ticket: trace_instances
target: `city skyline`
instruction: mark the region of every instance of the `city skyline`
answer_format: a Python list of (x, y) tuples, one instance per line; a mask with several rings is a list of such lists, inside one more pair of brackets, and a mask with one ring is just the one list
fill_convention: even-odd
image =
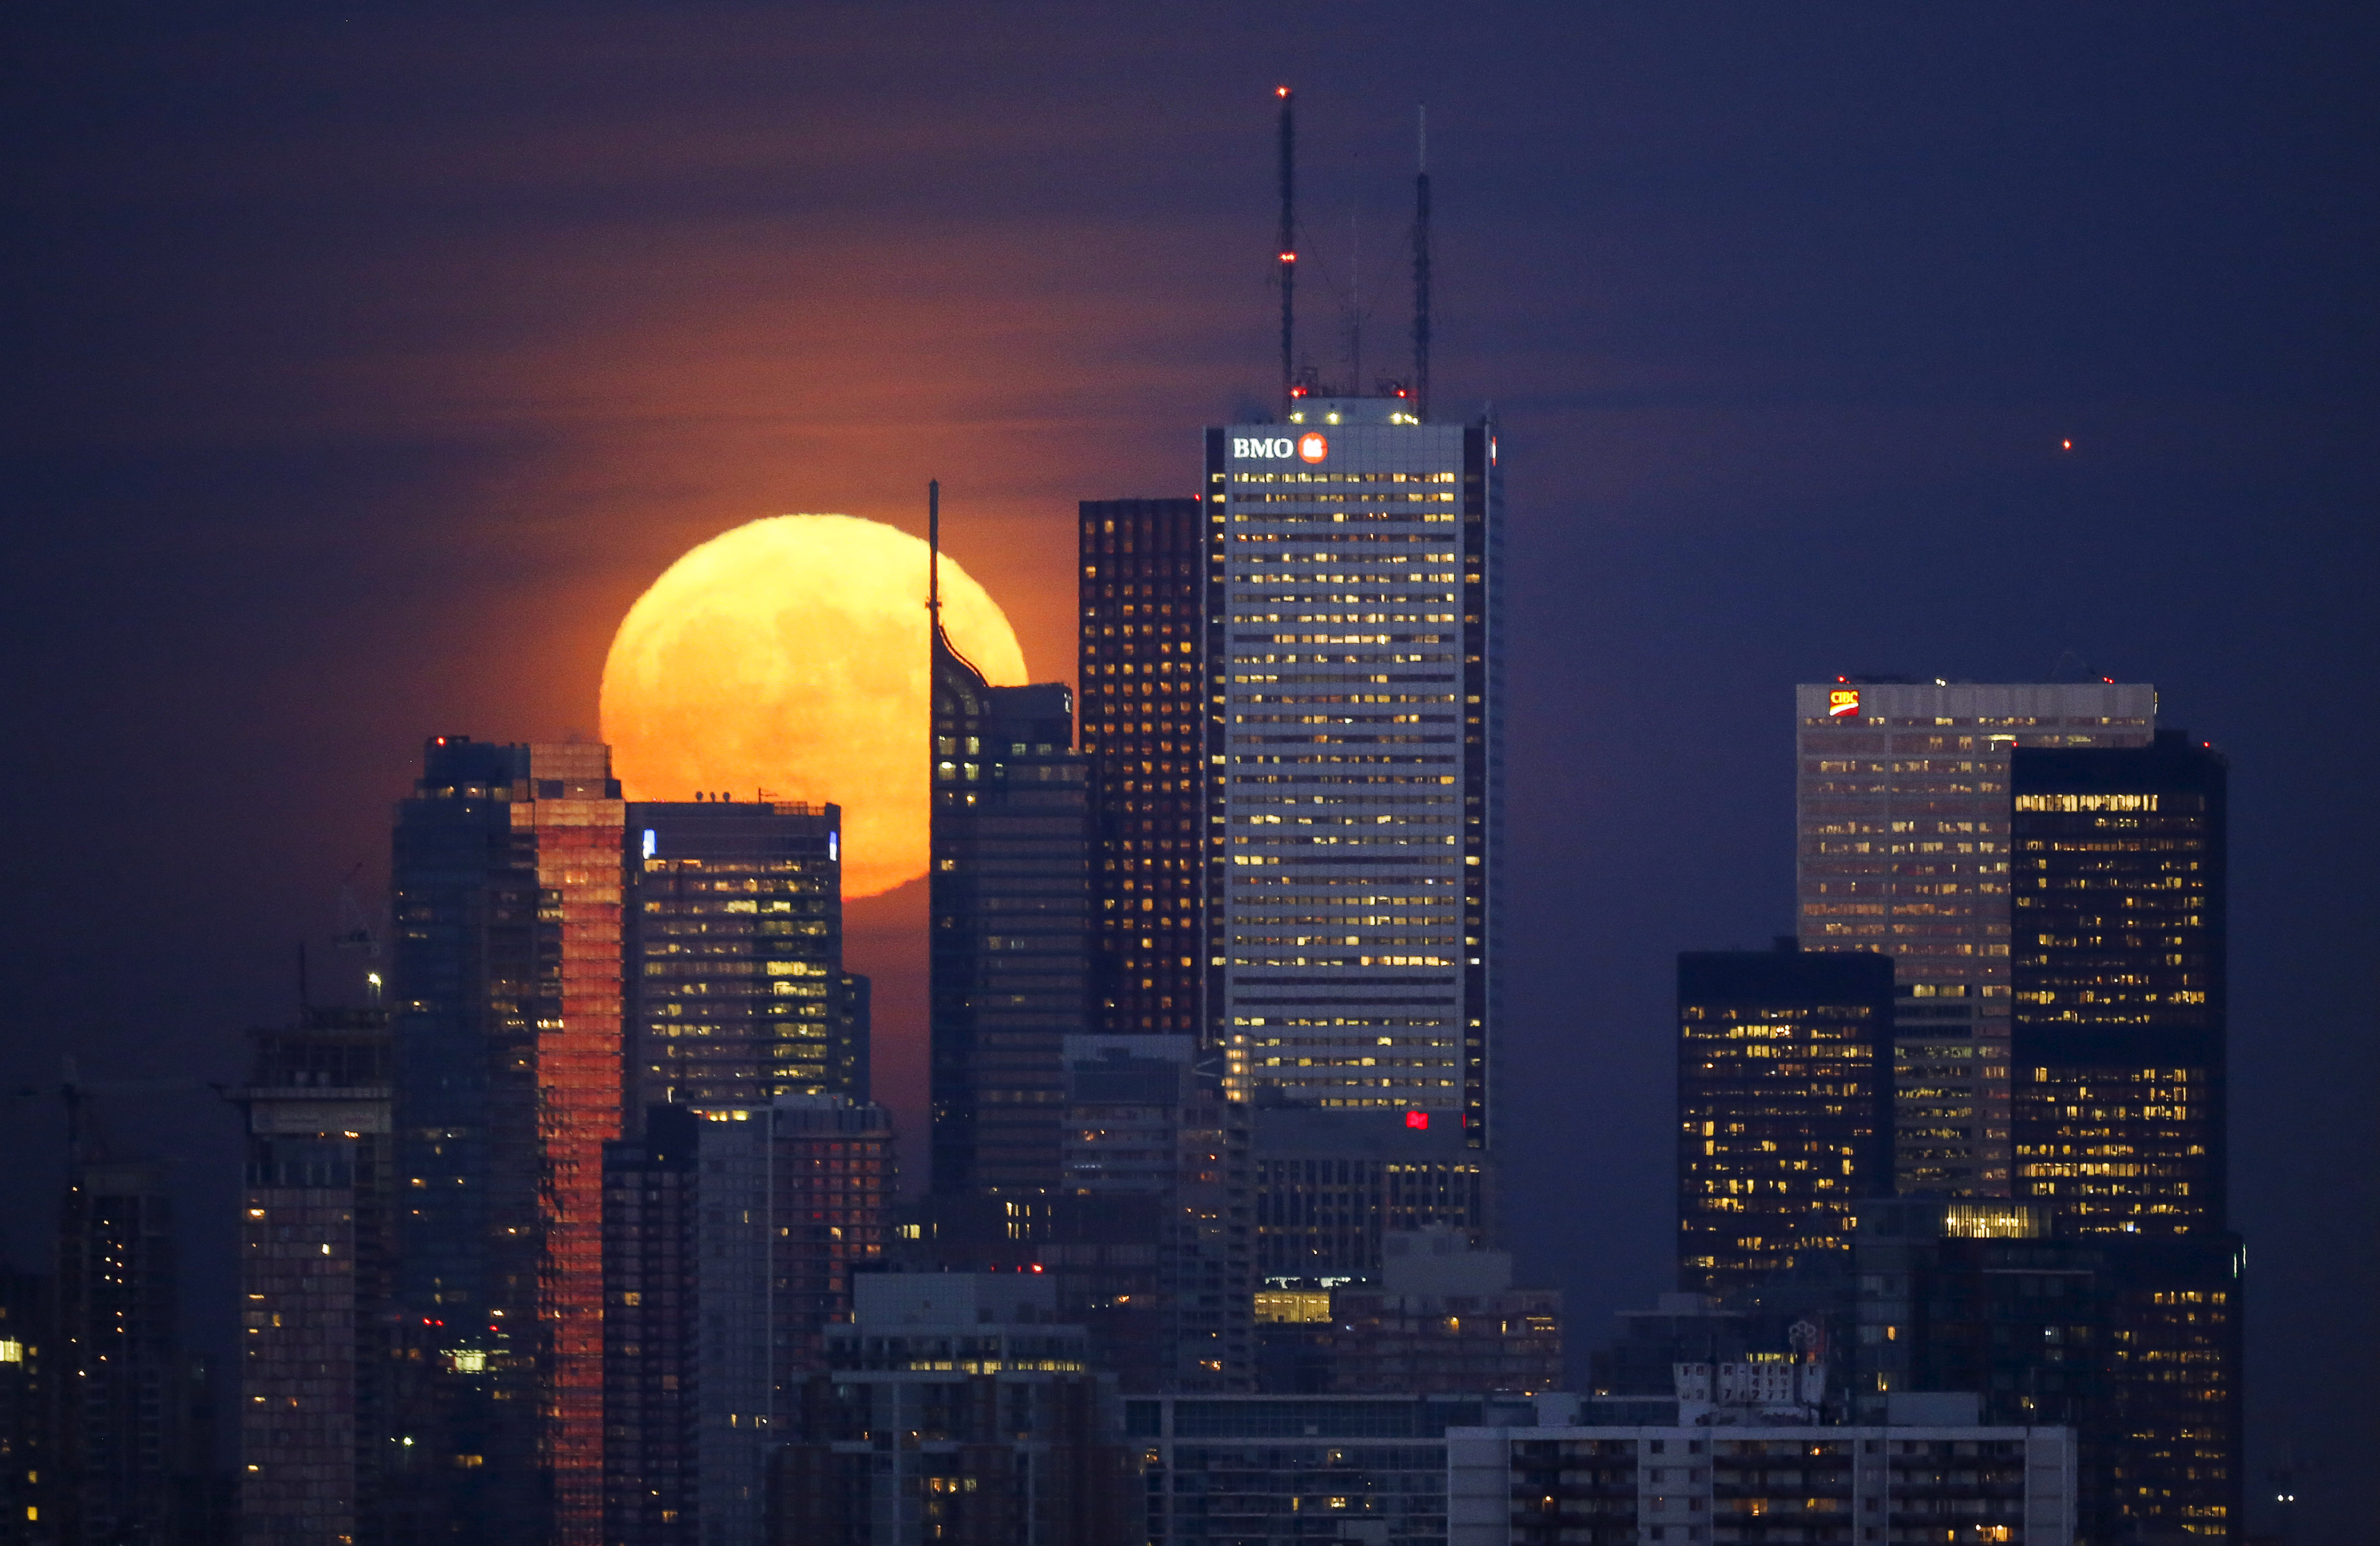
[[(374, 831), (426, 732), (589, 741), (601, 640), (638, 587), (703, 536), (785, 507), (844, 509), (908, 527), (924, 476), (953, 485), (952, 544), (1014, 612), (1034, 678), (1064, 678), (1075, 647), (1080, 501), (1194, 495), (1195, 425), (1232, 422), (1270, 379), (1263, 241), (1261, 93), (1296, 79), (1308, 117), (1308, 335), (1330, 358), (1332, 270), (1396, 271), (1410, 102), (1430, 101), (1441, 244), (1436, 393), (1451, 418), (1488, 394), (1515, 464), (1513, 749), (1508, 1006), (1497, 1143), (1516, 1156), (1526, 1282), (1560, 1282), (1588, 1333), (1667, 1274), (1669, 968), (1677, 950), (1756, 943), (1794, 928), (1787, 687), (1851, 676), (2158, 684), (2161, 723), (2186, 724), (2232, 756), (2231, 1216), (2260, 1253), (2252, 1320), (2253, 1475), (2319, 1457), (2365, 1418), (2344, 1402), (2369, 1340), (2346, 1313), (2369, 1295), (2368, 1242), (2336, 1249), (2339, 1215), (2370, 1215), (2367, 850), (2354, 771), (2368, 763), (2365, 488), (2363, 275), (2345, 260), (2362, 39), (2315, 18), (2094, 21), (2048, 53), (2019, 20), (1813, 18), (1814, 41), (1762, 20), (1515, 18), (1424, 52), (1300, 19), (1261, 55), (1216, 20), (971, 23), (900, 45), (835, 25), (799, 45), (764, 25), (746, 42), (769, 87), (715, 45), (693, 49), (684, 82), (624, 81), (620, 36), (580, 34), (532, 61), (492, 26), (367, 13), (349, 41), (305, 31), (271, 49), (247, 12), (152, 43), (101, 46), (68, 20), (22, 24), (58, 64), (56, 96), (30, 105), (55, 161), (20, 197), (34, 230), (25, 378), (50, 383), (12, 440), (32, 539), (6, 594), (38, 745), (8, 774), (38, 887), (10, 902), (11, 1088), (53, 1088), (61, 1055), (118, 1077), (237, 1082), (246, 1028), (291, 1020), (299, 937), (323, 1001), (366, 963), (324, 946), (384, 884)], [(923, 1093), (921, 895), (847, 908), (849, 967), (874, 979), (880, 1084)], [(237, 1122), (188, 1091), (104, 1098), (169, 1154), (181, 1221), (227, 1218)], [(399, 108), (379, 126), (345, 119), (299, 83), (327, 67)], [(5, 1217), (14, 1266), (38, 1262), (52, 1186), (38, 1180)], [(11, 1140), (30, 1175), (55, 1175), (54, 1114)], [(226, 1238), (192, 1238), (191, 1283), (228, 1287)], [(277, 110), (271, 136), (216, 96), (221, 78)], [(810, 92), (787, 137), (772, 127), (789, 78)], [(911, 85), (876, 89), (912, 45), (929, 65)], [(2306, 811), (2345, 812), (2338, 840), (2306, 842)], [(71, 103), (102, 103), (122, 136), (92, 135)], [(715, 111), (716, 136), (649, 132)], [(519, 103), (508, 80), (571, 84)]]

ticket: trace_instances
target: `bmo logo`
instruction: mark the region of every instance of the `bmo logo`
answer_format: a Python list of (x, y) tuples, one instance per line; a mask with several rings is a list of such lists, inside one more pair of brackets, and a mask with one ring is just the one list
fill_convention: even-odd
[(1307, 432), (1298, 437), (1232, 437), (1232, 445), (1233, 457), (1243, 459), (1286, 459), (1293, 456), (1310, 464), (1321, 462), (1329, 454), (1328, 439), (1320, 432)]

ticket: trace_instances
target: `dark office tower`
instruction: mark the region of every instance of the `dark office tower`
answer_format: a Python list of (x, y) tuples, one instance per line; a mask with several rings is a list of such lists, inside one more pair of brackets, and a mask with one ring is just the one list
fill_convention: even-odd
[(937, 1193), (1041, 1191), (1058, 1185), (1064, 1091), (1062, 1042), (1083, 1029), (1087, 999), (1088, 894), (1084, 761), (1072, 749), (1072, 694), (1060, 683), (995, 688), (951, 646), (936, 613), (931, 642), (932, 711), (930, 925), (930, 1034), (931, 1180)]
[(788, 1094), (761, 1108), (655, 1107), (642, 1139), (606, 1147), (606, 1541), (613, 1546), (756, 1546), (762, 1537), (766, 1456), (789, 1393), (821, 1368), (828, 1327), (851, 1316), (854, 1271), (881, 1256), (894, 1174), (891, 1121), (881, 1108), (832, 1096)]
[(1124, 1438), (1114, 1376), (1092, 1367), (1084, 1328), (1064, 1322), (1049, 1277), (1010, 1272), (862, 1273), (854, 1321), (829, 1334), (828, 1370), (811, 1376), (771, 1425), (778, 1443), (770, 1460), (771, 1546), (1111, 1546), (1150, 1540), (1143, 1512), (1138, 1444)]
[(1092, 868), (1095, 1029), (1108, 1033), (1205, 1034), (1200, 998), (1205, 978), (1202, 899), (1206, 882), (1206, 624), (1203, 619), (1206, 535), (1198, 499), (1088, 501), (1080, 505), (1080, 635), (1081, 749), (1090, 768), (1089, 796), (1098, 850)]
[(1208, 729), (1207, 1011), (1210, 1038), (1228, 1053), (1235, 1090), (1342, 1113), (1409, 1111), (1458, 1126), (1469, 1148), (1490, 1148), (1493, 1083), (1494, 897), (1500, 844), (1498, 609), (1500, 481), (1492, 426), (1424, 423), (1406, 396), (1339, 397), (1293, 394), (1286, 423), (1207, 431)]
[(2212, 1230), (2184, 1237), (2064, 1233), (2045, 1202), (1902, 1199), (1867, 1204), (1853, 1241), (1857, 1292), (1852, 1420), (1906, 1420), (1893, 1409), (1939, 1392), (1971, 1392), (1985, 1423), (2071, 1426), (2080, 1443), (2078, 1542), (2104, 1546), (2155, 1540), (2240, 1541), (2244, 1526), (2240, 1368), (2244, 1315), (2240, 1237)]
[(400, 1540), (382, 1482), (391, 1449), (405, 1436), (393, 1427), (395, 1186), (387, 1014), (381, 1010), (314, 1009), (293, 1029), (256, 1030), (250, 1083), (235, 1094), (248, 1119), (240, 1247), (241, 1371), (238, 1430), (240, 1511), (245, 1546), (310, 1546), (325, 1541)]
[(1679, 1279), (1681, 1288), (1709, 1293), (1746, 1286), (1825, 1253), (1843, 1253), (1860, 1199), (1891, 1192), (1893, 964), (1888, 956), (1865, 953), (1804, 953), (1787, 938), (1772, 952), (1683, 953), (1678, 959)]
[(832, 1047), (836, 1060), (830, 1069), (830, 1091), (844, 1093), (857, 1102), (868, 1099), (871, 1090), (870, 1041), (872, 1019), (872, 983), (868, 976), (844, 971), (838, 976), (840, 993), (834, 1004), (835, 1028)]
[(2127, 749), (2018, 749), (2013, 756), (2012, 877), (2017, 1185), (2020, 1195), (2054, 1205), (2069, 1231), (2175, 1236), (2226, 1228), (2226, 758), (2180, 731), (2159, 731), (2151, 746)]
[(652, 1104), (758, 1105), (784, 1093), (867, 1095), (847, 1082), (865, 1064), (865, 1052), (848, 1041), (862, 1024), (852, 1013), (842, 967), (839, 807), (722, 801), (631, 803), (626, 811), (628, 895), (625, 923), (627, 1047), (627, 1119), (634, 1122)]
[[(1071, 1264), (1062, 1269), (1061, 1302), (1080, 1284), (1090, 1291), (1066, 1313), (1087, 1322), (1101, 1361), (1129, 1391), (1243, 1391), (1252, 1388), (1254, 1350), (1251, 1308), (1256, 1281), (1252, 1198), (1250, 1105), (1226, 1099), (1218, 1079), (1198, 1070), (1192, 1036), (1134, 1035), (1069, 1037), (1065, 1046), (1067, 1090), (1063, 1185), (1081, 1217), (1148, 1220), (1117, 1244), (1118, 1272), (1103, 1284)], [(1155, 1262), (1126, 1264), (1154, 1240)], [(1049, 1253), (1062, 1263), (1076, 1254), (1068, 1250)]]
[(400, 1305), (443, 1333), (436, 1466), (450, 1527), (468, 1539), (593, 1543), (601, 1516), (601, 1145), (619, 1134), (624, 806), (602, 745), (498, 746), (443, 736), (426, 745), (424, 776), (397, 809), (394, 853), (395, 1116), (401, 1208)]
[(162, 1163), (117, 1162), (86, 1154), (75, 1143), (61, 1220), (57, 1280), (58, 1430), (58, 1540), (71, 1546), (115, 1541), (168, 1541), (178, 1526), (177, 1487), (184, 1461), (188, 1372), (176, 1344), (176, 1302), (179, 1287), (173, 1215)]
[(1458, 1126), (1426, 1112), (1367, 1111), (1342, 1112), (1299, 1106), (1257, 1106), (1254, 1125), (1257, 1272), (1264, 1280), (1379, 1279), (1384, 1266), (1387, 1233), (1451, 1226), (1475, 1245), (1486, 1246), (1495, 1234), (1493, 1185), (1489, 1169)]
[(56, 1540), (56, 1509), (54, 1502), (54, 1391), (52, 1279), (0, 1265), (0, 1542), (22, 1546)]

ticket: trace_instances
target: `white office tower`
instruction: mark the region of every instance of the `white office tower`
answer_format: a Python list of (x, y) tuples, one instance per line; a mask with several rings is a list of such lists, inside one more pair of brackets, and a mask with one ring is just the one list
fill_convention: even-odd
[(1980, 684), (1848, 678), (1797, 686), (1797, 894), (1800, 943), (1804, 950), (1876, 950), (1896, 957), (1895, 1177), (1900, 1192), (2002, 1198), (2010, 1195), (2010, 768), (2014, 747), (2142, 747), (2153, 739), (2157, 695), (2149, 684)]
[(1407, 396), (1328, 399), (1293, 392), (1287, 422), (1208, 430), (1206, 467), (1208, 724), (1207, 1019), (1235, 1097), (1352, 1112), (1402, 1111), (1414, 1129), (1459, 1123), (1468, 1147), (1488, 1148), (1492, 1111), (1494, 901), (1500, 778), (1496, 625), (1500, 497), (1493, 427), (1424, 423)]

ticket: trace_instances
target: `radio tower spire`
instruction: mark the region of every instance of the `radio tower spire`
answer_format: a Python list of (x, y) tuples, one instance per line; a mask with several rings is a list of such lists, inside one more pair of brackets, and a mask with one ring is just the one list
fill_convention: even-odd
[(1414, 310), (1413, 333), (1415, 415), (1427, 420), (1430, 390), (1431, 299), (1431, 260), (1430, 248), (1431, 190), (1427, 161), (1427, 106), (1417, 108), (1417, 163), (1415, 213), (1413, 231)]
[(1296, 235), (1293, 207), (1294, 177), (1294, 136), (1293, 96), (1286, 85), (1276, 88), (1280, 105), (1279, 130), (1279, 180), (1281, 201), (1279, 242), (1281, 375), (1285, 400), (1294, 396), (1295, 383), (1293, 310)]

